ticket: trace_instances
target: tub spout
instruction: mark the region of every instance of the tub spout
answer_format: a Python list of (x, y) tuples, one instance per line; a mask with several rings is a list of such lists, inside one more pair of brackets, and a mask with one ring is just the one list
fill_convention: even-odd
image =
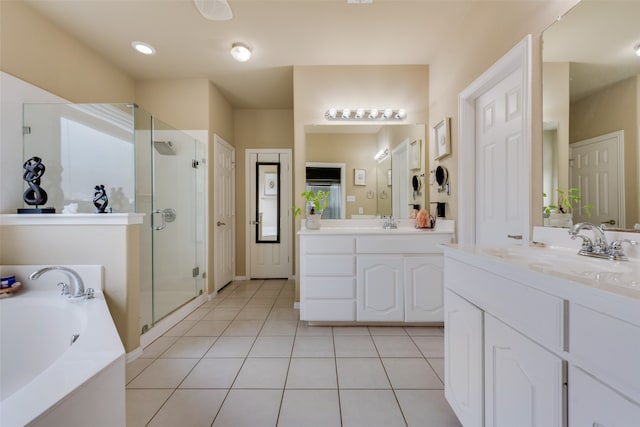
[(29, 279), (34, 280), (38, 279), (40, 276), (49, 271), (60, 271), (66, 275), (69, 280), (70, 289), (69, 290), (69, 298), (79, 298), (85, 296), (85, 291), (84, 284), (82, 279), (76, 271), (70, 268), (62, 266), (49, 266), (40, 269), (32, 273), (29, 277)]

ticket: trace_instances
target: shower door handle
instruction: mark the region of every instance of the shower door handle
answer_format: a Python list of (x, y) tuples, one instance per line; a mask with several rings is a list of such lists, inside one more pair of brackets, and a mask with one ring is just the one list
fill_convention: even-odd
[[(164, 212), (161, 210), (157, 209), (152, 211), (152, 228), (157, 231), (162, 230), (166, 227), (166, 222)], [(155, 223), (156, 214), (160, 214), (162, 221), (161, 225), (156, 226)]]

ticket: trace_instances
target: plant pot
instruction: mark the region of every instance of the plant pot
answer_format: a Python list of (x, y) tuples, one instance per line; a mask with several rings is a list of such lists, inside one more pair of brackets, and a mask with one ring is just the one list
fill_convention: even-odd
[(549, 225), (553, 227), (561, 227), (568, 228), (573, 226), (572, 218), (572, 213), (553, 213), (553, 212), (549, 214)]
[(305, 225), (307, 229), (312, 230), (316, 230), (320, 229), (321, 223), (321, 214), (308, 214), (306, 218), (306, 220)]

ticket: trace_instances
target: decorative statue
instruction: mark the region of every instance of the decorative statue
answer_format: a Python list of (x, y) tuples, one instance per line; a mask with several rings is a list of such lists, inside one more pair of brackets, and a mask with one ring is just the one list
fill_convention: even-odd
[(108, 199), (104, 185), (96, 185), (93, 200), (94, 205), (97, 209), (96, 213), (107, 213)]
[(41, 179), (46, 169), (40, 157), (33, 156), (23, 164), (23, 168), (25, 171), (23, 175), (23, 179), (29, 187), (23, 194), (23, 199), (26, 204), (32, 206), (36, 206), (36, 208), (24, 208), (18, 209), (18, 213), (55, 213), (55, 208), (38, 208), (39, 205), (43, 205), (47, 202), (48, 198), (46, 191), (40, 187)]

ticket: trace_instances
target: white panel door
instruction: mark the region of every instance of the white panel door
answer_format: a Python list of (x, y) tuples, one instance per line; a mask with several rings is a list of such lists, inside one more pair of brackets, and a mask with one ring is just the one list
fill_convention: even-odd
[(562, 360), (490, 315), (485, 314), (485, 427), (562, 427), (564, 418), (562, 393), (563, 387)]
[(214, 135), (214, 219), (214, 246), (215, 250), (214, 257), (214, 286), (216, 291), (220, 289), (233, 280), (235, 273), (235, 149), (229, 144), (217, 135)]
[(398, 255), (362, 255), (357, 257), (357, 321), (404, 321), (403, 279), (403, 266), (402, 257)]
[[(582, 197), (578, 209), (574, 209), (573, 218), (574, 223), (587, 221), (595, 224), (606, 223), (624, 228), (624, 203), (623, 180), (624, 174), (623, 161), (623, 154), (624, 135), (623, 131), (616, 132), (574, 143), (570, 145), (570, 185), (579, 189)], [(591, 217), (587, 216), (582, 206), (592, 205)]]
[(480, 309), (447, 289), (445, 296), (445, 396), (457, 417), (465, 427), (483, 427), (483, 314)]
[(444, 320), (443, 281), (443, 255), (432, 255), (430, 256), (410, 257), (404, 258), (405, 290), (404, 288), (405, 302), (405, 322), (441, 322)]
[(292, 275), (291, 232), (292, 225), (291, 170), (291, 150), (246, 150), (246, 177), (248, 216), (247, 230), (249, 255), (249, 278), (288, 278)]
[(520, 70), (516, 70), (476, 99), (476, 244), (497, 244), (514, 243), (508, 236), (524, 236), (528, 231), (529, 188), (524, 188), (527, 180), (522, 177), (530, 169), (525, 165), (531, 153), (525, 152), (523, 109), (523, 90)]

